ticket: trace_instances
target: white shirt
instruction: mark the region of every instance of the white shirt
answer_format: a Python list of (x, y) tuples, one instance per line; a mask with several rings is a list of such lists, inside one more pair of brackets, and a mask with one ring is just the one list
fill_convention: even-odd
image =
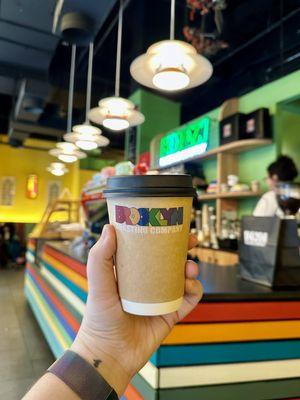
[(281, 218), (285, 217), (283, 211), (279, 208), (275, 193), (272, 189), (271, 191), (266, 192), (260, 199), (257, 204), (253, 213), (254, 216), (265, 216), (263, 217), (277, 216)]

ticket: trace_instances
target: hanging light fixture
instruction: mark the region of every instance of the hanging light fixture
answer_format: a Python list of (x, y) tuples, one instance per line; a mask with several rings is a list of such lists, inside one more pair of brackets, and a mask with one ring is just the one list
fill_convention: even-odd
[(119, 16), (118, 23), (118, 34), (117, 45), (116, 66), (115, 89), (115, 96), (106, 98), (99, 101), (97, 108), (92, 108), (88, 114), (89, 119), (95, 123), (100, 124), (109, 129), (115, 131), (120, 131), (132, 126), (141, 125), (145, 119), (142, 113), (136, 110), (135, 104), (127, 99), (120, 97), (120, 79), (121, 57), (122, 32), (123, 18), (123, 0), (120, 0)]
[[(56, 143), (56, 148), (50, 150), (49, 153), (51, 155), (58, 158), (61, 161), (68, 163), (72, 163), (87, 156), (84, 152), (80, 151), (78, 147), (72, 143), (61, 142)], [(72, 49), (70, 75), (69, 91), (68, 104), (67, 129), (68, 133), (71, 131), (72, 123), (72, 113), (73, 105), (74, 85), (75, 66), (76, 52), (76, 45), (72, 44)]]
[(79, 150), (77, 146), (71, 143), (64, 142), (60, 142), (56, 144), (56, 148), (50, 150), (49, 153), (51, 155), (58, 158), (60, 161), (68, 163), (72, 163), (78, 160), (86, 157), (85, 153)]
[(64, 135), (64, 139), (68, 142), (74, 143), (77, 147), (87, 151), (93, 150), (99, 147), (103, 147), (109, 145), (109, 139), (101, 135), (102, 131), (98, 128), (90, 124), (88, 117), (88, 113), (90, 109), (91, 97), (92, 72), (93, 58), (93, 43), (91, 42), (89, 46), (89, 53), (88, 68), (87, 81), (86, 104), (86, 119), (84, 123), (73, 127), (73, 132), (70, 132)]
[(139, 83), (151, 88), (167, 91), (176, 91), (195, 87), (207, 81), (212, 76), (213, 68), (209, 60), (198, 54), (195, 48), (191, 45), (182, 41), (174, 40), (175, 24), (175, 0), (171, 0), (170, 36), (170, 40), (164, 40), (156, 43), (150, 46), (145, 54), (138, 57), (131, 63), (130, 70), (132, 77)]
[(58, 162), (52, 162), (48, 168), (47, 166), (47, 171), (56, 176), (63, 176), (66, 172), (67, 174), (68, 170), (65, 166), (65, 164)]

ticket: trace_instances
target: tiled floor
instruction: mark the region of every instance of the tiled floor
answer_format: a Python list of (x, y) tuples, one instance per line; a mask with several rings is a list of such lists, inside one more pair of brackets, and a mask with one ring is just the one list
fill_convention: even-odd
[(25, 393), (27, 389), (42, 375), (45, 370), (54, 360), (46, 342), (25, 298), (23, 291), (24, 270), (4, 270), (0, 269), (0, 399), (7, 400), (20, 400)]

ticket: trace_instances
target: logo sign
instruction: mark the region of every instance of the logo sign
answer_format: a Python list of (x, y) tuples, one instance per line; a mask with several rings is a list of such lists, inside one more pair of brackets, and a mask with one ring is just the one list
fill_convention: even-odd
[(196, 121), (185, 125), (177, 130), (170, 133), (163, 137), (160, 141), (159, 166), (164, 167), (190, 159), (207, 151), (211, 122), (210, 118), (206, 117)]
[(253, 231), (245, 230), (243, 234), (244, 239), (244, 243), (249, 246), (263, 247), (267, 247), (266, 246), (268, 242), (268, 232), (257, 231)]
[(115, 221), (118, 225), (118, 229), (129, 232), (140, 233), (160, 234), (163, 233), (174, 233), (182, 231), (183, 219), (183, 213), (184, 215), (183, 207), (163, 208), (140, 208), (115, 205)]

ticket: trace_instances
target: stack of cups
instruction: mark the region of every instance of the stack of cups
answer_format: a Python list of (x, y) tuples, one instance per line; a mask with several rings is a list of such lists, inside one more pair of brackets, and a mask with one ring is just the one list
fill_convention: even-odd
[(109, 179), (104, 193), (107, 200), (110, 223), (115, 227), (117, 238), (116, 267), (119, 293), (124, 311), (139, 315), (162, 315), (178, 310), (183, 300), (185, 279), (185, 265), (187, 254), (192, 199), (195, 194), (192, 184), (191, 175), (147, 175), (145, 176), (117, 176)]

